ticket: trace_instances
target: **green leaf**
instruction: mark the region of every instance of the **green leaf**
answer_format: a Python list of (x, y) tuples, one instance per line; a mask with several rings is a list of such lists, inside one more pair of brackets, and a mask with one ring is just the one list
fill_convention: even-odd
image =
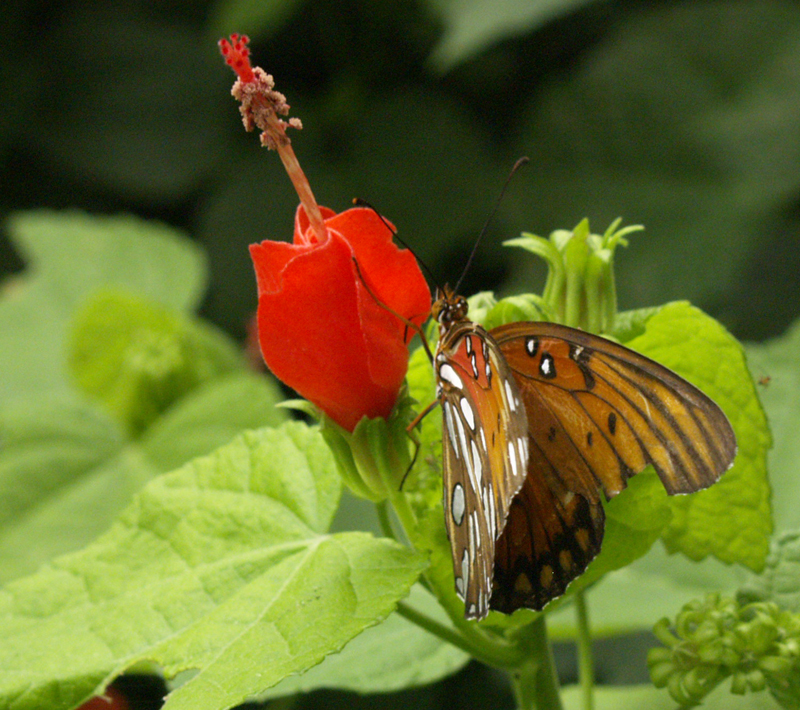
[(191, 393), (162, 416), (138, 441), (129, 440), (118, 424), (92, 406), (82, 401), (53, 398), (0, 409), (0, 436), (4, 444), (0, 449), (0, 582), (30, 573), (51, 557), (82, 546), (108, 527), (116, 515), (152, 477), (229, 442), (234, 435), (247, 428), (278, 424), (286, 419), (285, 413), (274, 406), (281, 394), (270, 380), (244, 372), (217, 379)]
[(0, 704), (17, 708), (70, 708), (83, 701), (124, 670), (145, 662), (158, 664), (168, 678), (184, 670), (196, 671), (189, 681), (169, 695), (165, 708), (226, 709), (262, 692), (290, 674), (302, 672), (338, 650), (360, 632), (385, 618), (409, 589), (424, 564), (417, 555), (395, 543), (362, 533), (324, 534), (324, 527), (341, 489), (329, 453), (317, 431), (297, 422), (279, 428), (248, 432), (215, 453), (149, 483), (109, 532), (81, 551), (57, 559), (34, 576), (10, 583), (0, 594)]
[(769, 601), (774, 602), (783, 609), (794, 612), (800, 611), (800, 531), (791, 531), (783, 534), (773, 542), (771, 552), (767, 559), (764, 571), (760, 575), (751, 577), (741, 588), (737, 596), (740, 603)]
[(27, 263), (27, 270), (4, 285), (0, 302), (0, 401), (5, 402), (17, 396), (68, 394), (71, 388), (67, 372), (64, 347), (67, 324), (75, 308), (91, 292), (100, 288), (120, 288), (146, 297), (175, 310), (187, 311), (196, 307), (205, 287), (206, 265), (202, 252), (180, 232), (162, 225), (129, 217), (93, 217), (77, 212), (42, 211), (13, 214), (6, 224), (15, 246)]
[(762, 568), (767, 553), (772, 525), (770, 503), (771, 494), (766, 472), (766, 456), (771, 440), (765, 416), (757, 397), (755, 387), (746, 365), (743, 348), (720, 324), (686, 303), (672, 303), (647, 320), (645, 333), (625, 344), (672, 369), (704, 391), (723, 409), (736, 432), (738, 451), (733, 467), (708, 489), (690, 495), (670, 497), (669, 503), (674, 517), (664, 534), (664, 543), (671, 552), (680, 551), (696, 561), (712, 555), (725, 562), (737, 562), (755, 570)]
[[(469, 661), (468, 655), (394, 613), (384, 623), (365, 631), (345, 647), (341, 653), (329, 656), (320, 665), (310, 669), (302, 675), (288, 677), (259, 699), (276, 697), (323, 688), (331, 688), (362, 693), (387, 693), (431, 683), (456, 672)], [(443, 624), (449, 624), (449, 620), (436, 600), (416, 584), (406, 602)]]
[(614, 326), (611, 335), (621, 342), (626, 343), (636, 337), (643, 334), (646, 329), (647, 322), (650, 318), (661, 310), (665, 306), (656, 306), (617, 313), (614, 322)]
[(758, 386), (758, 393), (767, 413), (774, 440), (774, 446), (768, 456), (770, 479), (776, 494), (773, 500), (776, 531), (800, 529), (800, 506), (796, 505), (800, 497), (800, 439), (797, 435), (800, 418), (800, 339), (800, 321), (796, 321), (782, 336), (761, 344), (750, 344), (746, 346), (748, 362), (755, 377), (771, 376), (768, 386)]
[(504, 0), (498, 3), (493, 3), (489, 12), (485, 0), (434, 0), (434, 6), (438, 8), (445, 26), (445, 32), (431, 59), (438, 71), (444, 72), (473, 57), (490, 45), (512, 37), (518, 37), (544, 25), (555, 18), (575, 11), (593, 0)]
[(166, 472), (198, 456), (206, 454), (228, 442), (242, 430), (270, 426), (277, 426), (290, 418), (288, 412), (277, 405), (283, 400), (283, 393), (271, 377), (245, 372), (236, 372), (213, 380), (197, 388), (158, 419), (142, 436), (139, 442), (148, 459), (157, 463), (160, 472)]
[(75, 379), (85, 392), (102, 402), (134, 433), (140, 432), (179, 399), (203, 382), (244, 367), (244, 361), (234, 343), (220, 332), (199, 320), (191, 320), (143, 298), (122, 292), (100, 290), (88, 299), (75, 316), (69, 344), (69, 363)]

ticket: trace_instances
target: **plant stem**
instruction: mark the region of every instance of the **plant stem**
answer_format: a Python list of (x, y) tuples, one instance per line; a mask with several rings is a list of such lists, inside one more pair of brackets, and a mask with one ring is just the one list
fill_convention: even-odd
[(397, 540), (397, 535), (391, 522), (387, 501), (384, 500), (377, 503), (376, 506), (377, 517), (382, 531), (385, 536), (391, 539)]
[(405, 602), (398, 602), (397, 611), (403, 617), (434, 635), (464, 651), (477, 660), (496, 668), (507, 669), (519, 662), (519, 656), (516, 650), (512, 646), (493, 643), (487, 643), (485, 639), (481, 638), (474, 640), (463, 635), (456, 630), (431, 618), (415, 609)]
[(540, 615), (526, 628), (520, 638), (521, 645), (525, 651), (525, 661), (510, 674), (518, 710), (563, 710), (559, 690), (559, 684), (551, 647), (547, 638), (545, 615)]
[(594, 706), (594, 666), (586, 600), (584, 591), (578, 591), (575, 596), (578, 627), (577, 641), (579, 668), (579, 678), (584, 710), (593, 710)]

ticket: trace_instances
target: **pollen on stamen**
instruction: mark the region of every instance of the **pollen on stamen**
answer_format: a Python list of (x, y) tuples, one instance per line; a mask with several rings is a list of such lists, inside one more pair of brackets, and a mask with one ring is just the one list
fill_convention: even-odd
[(219, 40), (218, 45), (223, 56), (226, 62), (233, 70), (242, 82), (247, 83), (253, 82), (255, 77), (249, 59), (250, 51), (248, 47), (249, 39), (248, 35), (240, 35), (235, 33), (230, 35), (230, 41), (224, 38)]

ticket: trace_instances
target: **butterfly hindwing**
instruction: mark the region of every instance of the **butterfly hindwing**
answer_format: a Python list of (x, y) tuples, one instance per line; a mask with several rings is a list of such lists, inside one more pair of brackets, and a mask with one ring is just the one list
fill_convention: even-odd
[(488, 612), (491, 594), (496, 538), (505, 525), (509, 505), (525, 479), (528, 455), (527, 418), (517, 386), (496, 345), (481, 327), (467, 321), (451, 327), (440, 342), (435, 359), (439, 397), (443, 411), (443, 492), (445, 519), (453, 560), (456, 591), (465, 602), (466, 618), (484, 618)]
[(493, 589), (491, 608), (508, 614), (522, 607), (540, 610), (552, 599), (563, 594), (570, 582), (584, 572), (589, 563), (600, 551), (604, 528), (604, 512), (601, 502), (592, 503), (581, 495), (567, 491), (546, 459), (535, 448), (531, 453), (526, 480), (511, 505), (506, 525), (496, 544)]

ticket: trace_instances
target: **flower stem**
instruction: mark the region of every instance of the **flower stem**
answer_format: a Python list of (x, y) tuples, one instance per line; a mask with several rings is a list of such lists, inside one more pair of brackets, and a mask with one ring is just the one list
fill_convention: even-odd
[(578, 627), (577, 641), (579, 668), (579, 678), (584, 710), (594, 710), (594, 666), (586, 600), (584, 591), (578, 591), (575, 596)]
[(559, 690), (559, 683), (551, 648), (547, 637), (545, 615), (540, 615), (526, 628), (519, 641), (525, 650), (525, 660), (510, 676), (518, 710), (563, 710)]
[(396, 534), (389, 515), (389, 509), (386, 500), (376, 503), (376, 510), (379, 523), (382, 531), (385, 536), (391, 539), (397, 540), (397, 534)]
[(273, 135), (280, 135), (281, 139), (275, 141), (275, 146), (286, 171), (292, 182), (308, 217), (317, 239), (321, 241), (325, 239), (327, 234), (322, 215), (309, 183), (292, 148), (291, 141), (285, 134), (285, 125), (278, 118), (274, 112), (268, 112), (266, 121), (270, 131)]

